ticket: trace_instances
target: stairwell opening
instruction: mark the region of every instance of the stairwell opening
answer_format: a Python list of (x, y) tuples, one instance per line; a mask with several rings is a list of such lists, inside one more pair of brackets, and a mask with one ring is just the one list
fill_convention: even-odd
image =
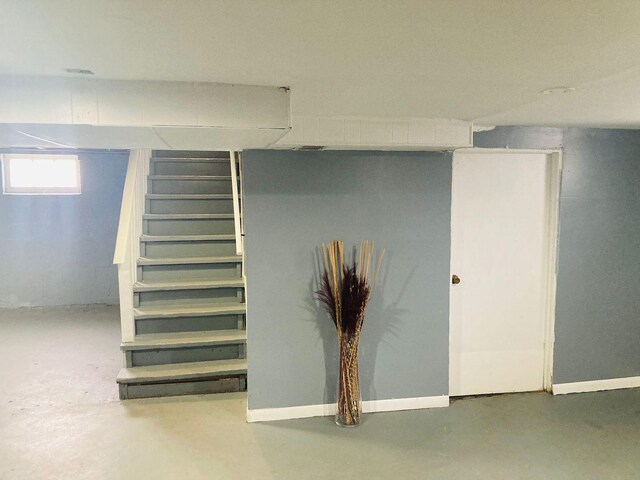
[(243, 257), (237, 245), (241, 199), (240, 161), (238, 156), (227, 151), (202, 152), (182, 151), (153, 151), (149, 163), (138, 259), (135, 265), (137, 278), (132, 290), (135, 333), (131, 341), (122, 343), (126, 363), (117, 378), (121, 399), (241, 391), (246, 391), (246, 311)]

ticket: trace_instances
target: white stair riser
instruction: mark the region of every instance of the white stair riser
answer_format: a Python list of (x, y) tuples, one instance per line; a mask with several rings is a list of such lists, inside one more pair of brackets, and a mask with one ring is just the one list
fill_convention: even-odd
[(195, 305), (202, 305), (214, 303), (231, 303), (243, 301), (243, 288), (215, 288), (213, 289), (201, 289), (185, 290), (163, 291), (139, 292), (133, 295), (138, 297), (138, 305), (140, 308), (160, 306), (171, 306), (173, 307)]
[(187, 258), (202, 257), (225, 256), (231, 256), (236, 255), (236, 245), (234, 240), (226, 240), (222, 241), (184, 242), (144, 242), (144, 252), (145, 258)]
[(233, 213), (233, 204), (231, 199), (196, 199), (192, 200), (184, 199), (148, 199), (148, 204), (147, 213), (158, 214), (171, 214), (194, 213)]
[(210, 234), (234, 234), (234, 219), (192, 219), (168, 220), (150, 219), (144, 221), (144, 233), (148, 235), (187, 235)]
[(142, 319), (136, 320), (136, 333), (140, 335), (144, 334), (206, 331), (235, 329), (240, 327), (244, 329), (244, 315), (222, 315), (203, 317), (188, 317), (166, 318)]
[(150, 179), (150, 185), (149, 192), (155, 194), (228, 194), (232, 193), (232, 186), (230, 180), (184, 180)]

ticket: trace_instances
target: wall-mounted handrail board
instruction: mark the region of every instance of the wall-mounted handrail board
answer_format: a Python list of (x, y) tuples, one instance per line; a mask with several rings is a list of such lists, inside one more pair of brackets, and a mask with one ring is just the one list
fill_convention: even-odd
[(117, 238), (113, 263), (118, 266), (119, 289), (122, 341), (132, 341), (135, 334), (135, 326), (133, 316), (133, 286), (137, 280), (137, 260), (140, 255), (140, 237), (142, 233), (142, 218), (144, 211), (151, 152), (149, 149), (130, 150), (129, 160), (123, 193)]
[(136, 157), (135, 151), (132, 150), (130, 153), (123, 192), (118, 229), (115, 248), (113, 263), (117, 265), (124, 263), (126, 256), (131, 223), (131, 218), (133, 214), (133, 207), (138, 163)]
[(244, 204), (243, 189), (243, 161), (241, 152), (237, 152), (238, 164), (239, 180), (238, 184), (239, 194), (239, 201), (240, 221), (240, 230), (243, 249), (244, 252), (244, 214), (243, 216), (244, 209), (243, 202)]
[(236, 158), (236, 151), (230, 151), (230, 159), (231, 175), (233, 199), (234, 221), (236, 252), (239, 256), (243, 253), (242, 234), (240, 220), (241, 216), (239, 198), (238, 182)]

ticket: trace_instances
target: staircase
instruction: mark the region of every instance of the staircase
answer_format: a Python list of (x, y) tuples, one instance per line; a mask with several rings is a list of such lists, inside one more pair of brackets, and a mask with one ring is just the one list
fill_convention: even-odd
[(246, 390), (246, 344), (244, 286), (242, 256), (236, 253), (236, 224), (234, 218), (231, 165), (229, 152), (184, 152), (154, 151), (150, 159), (140, 244), (140, 256), (137, 260), (136, 282), (133, 286), (133, 318), (136, 333), (131, 341), (121, 343), (126, 365), (117, 376), (121, 399), (225, 392)]

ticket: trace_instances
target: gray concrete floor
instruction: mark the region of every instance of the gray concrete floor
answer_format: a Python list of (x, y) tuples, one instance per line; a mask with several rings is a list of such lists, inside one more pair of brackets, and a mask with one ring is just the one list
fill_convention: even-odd
[(328, 417), (257, 424), (245, 423), (246, 398), (243, 393), (118, 402), (114, 378), (120, 366), (117, 308), (91, 307), (19, 310), (0, 310), (0, 379), (0, 479), (326, 479), (640, 479), (640, 389), (554, 397), (544, 394), (521, 394), (458, 400), (447, 409), (367, 414), (358, 429), (338, 429)]

